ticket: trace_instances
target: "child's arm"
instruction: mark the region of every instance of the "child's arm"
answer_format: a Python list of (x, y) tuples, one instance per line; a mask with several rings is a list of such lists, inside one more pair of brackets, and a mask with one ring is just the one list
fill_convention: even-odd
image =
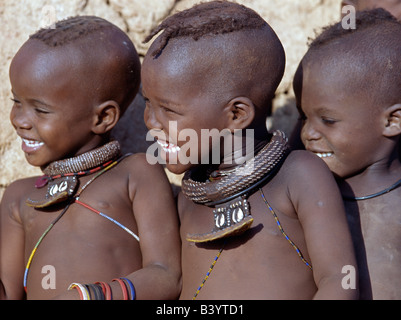
[[(181, 289), (181, 244), (179, 234), (179, 226), (176, 205), (172, 192), (171, 186), (161, 165), (150, 165), (142, 153), (128, 158), (123, 162), (130, 168), (129, 187), (129, 194), (132, 201), (132, 208), (138, 228), (139, 243), (142, 255), (142, 268), (128, 275), (124, 274), (118, 276), (130, 279), (135, 289), (136, 299), (158, 300), (177, 299)], [(123, 300), (123, 294), (119, 283), (110, 279), (108, 283), (112, 291), (113, 300)], [(69, 290), (54, 298), (63, 300), (80, 299), (78, 290)]]
[[(319, 299), (358, 299), (358, 288), (350, 289), (348, 284), (353, 283), (358, 287), (357, 268), (352, 241), (347, 222), (343, 202), (338, 187), (332, 174), (324, 162), (313, 155), (301, 151), (297, 153), (295, 162), (299, 164), (289, 173), (289, 193), (304, 231), (307, 246), (313, 268), (313, 274), (318, 290), (314, 298)], [(345, 266), (348, 272), (342, 273)], [(354, 274), (349, 271), (353, 268)], [(347, 283), (343, 288), (343, 283)], [(343, 281), (344, 277), (348, 277)]]
[(143, 268), (127, 276), (135, 286), (136, 294), (138, 299), (177, 299), (181, 289), (181, 263), (180, 258), (181, 246), (179, 234), (178, 217), (176, 206), (172, 193), (170, 184), (162, 167), (158, 165), (149, 165), (144, 156), (137, 155), (135, 165), (135, 174), (131, 191), (133, 200), (133, 210), (138, 227), (138, 233), (142, 255)]
[(24, 256), (24, 230), (19, 219), (19, 202), (24, 192), (23, 186), (26, 185), (23, 181), (17, 181), (10, 185), (5, 192), (3, 196), (0, 208), (0, 299), (24, 299), (25, 295), (23, 288)]

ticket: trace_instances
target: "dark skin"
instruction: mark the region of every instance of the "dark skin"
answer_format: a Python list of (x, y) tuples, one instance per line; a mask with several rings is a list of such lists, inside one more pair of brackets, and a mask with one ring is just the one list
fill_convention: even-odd
[[(330, 54), (321, 52), (319, 57), (315, 55), (309, 55), (302, 63), (303, 74), (301, 86), (296, 90), (304, 118), (301, 138), (307, 150), (317, 153), (329, 152), (332, 154), (323, 158), (330, 169), (336, 176), (343, 195), (360, 197), (376, 193), (392, 185), (401, 178), (401, 165), (398, 155), (399, 136), (401, 132), (401, 104), (377, 105), (365, 93), (348, 90), (351, 86), (362, 83), (371, 75), (371, 69), (360, 68), (360, 78), (356, 77), (347, 78), (345, 70), (350, 70), (346, 59), (323, 59)], [(400, 270), (401, 260), (401, 233), (398, 226), (400, 220), (399, 209), (399, 201), (401, 194), (401, 189), (398, 188), (386, 194), (368, 200), (344, 201), (355, 246), (360, 272), (360, 290), (362, 299), (401, 299), (401, 274)], [(328, 61), (335, 61), (331, 65)]]
[[(114, 299), (122, 299), (122, 292), (117, 282), (111, 282), (112, 278), (127, 277), (135, 286), (137, 299), (175, 299), (180, 292), (180, 242), (178, 234), (178, 219), (170, 185), (161, 166), (149, 164), (142, 153), (128, 157), (92, 182), (81, 195), (80, 200), (103, 212), (121, 223), (140, 237), (140, 243), (119, 227), (102, 217), (77, 204), (72, 204), (66, 213), (42, 241), (32, 262), (28, 277), (28, 290), (27, 299), (79, 299), (78, 290), (66, 291), (71, 282), (90, 283), (103, 280), (111, 285)], [(43, 168), (52, 161), (81, 154), (107, 142), (109, 132), (119, 119), (121, 98), (118, 92), (113, 99), (105, 100), (92, 85), (101, 83), (94, 73), (87, 81), (75, 81), (87, 77), (89, 68), (103, 69), (104, 74), (111, 74), (116, 66), (98, 59), (105, 48), (89, 47), (92, 53), (82, 54), (78, 44), (70, 44), (60, 48), (50, 49), (37, 40), (28, 40), (13, 59), (10, 69), (10, 78), (15, 102), (11, 114), (11, 121), (18, 135), (24, 138), (22, 146), (29, 164)], [(60, 206), (47, 210), (37, 210), (26, 205), (25, 200), (29, 197), (44, 196), (47, 188), (35, 189), (36, 177), (15, 181), (6, 190), (1, 205), (1, 253), (0, 296), (4, 299), (24, 299), (23, 274), (27, 260), (38, 239), (64, 207)], [(56, 289), (43, 289), (42, 284), (42, 266), (54, 265)], [(91, 179), (90, 175), (79, 178), (81, 186)], [(108, 52), (108, 56), (118, 53), (116, 45)], [(112, 39), (119, 39), (116, 33)]]
[[(372, 104), (372, 98), (367, 98), (366, 92), (354, 92), (346, 89), (350, 87), (366, 87), (366, 75), (376, 85), (375, 75), (369, 71), (380, 69), (372, 69), (358, 72), (362, 79), (357, 77), (350, 79), (346, 77), (351, 66), (356, 65), (355, 61), (347, 66), (342, 62), (335, 66), (327, 64), (327, 60), (322, 60), (321, 65), (301, 62), (294, 79), (294, 89), (301, 115), (308, 113), (314, 120), (314, 125), (309, 121), (303, 129), (301, 121), (298, 122), (291, 139), (295, 148), (303, 148), (302, 141), (310, 151), (324, 150), (332, 151), (333, 147), (328, 147), (331, 143), (335, 143), (334, 147), (339, 148), (338, 143), (343, 144), (337, 153), (343, 155), (341, 160), (335, 160), (336, 156), (323, 158), (336, 177), (339, 185), (344, 196), (365, 196), (379, 192), (394, 184), (401, 176), (399, 153), (399, 133), (400, 105), (392, 103), (382, 106)], [(401, 191), (399, 188), (388, 193), (372, 199), (356, 201), (344, 201), (347, 215), (354, 243), (360, 275), (360, 299), (401, 299), (400, 271), (401, 255), (399, 248), (401, 241), (401, 235), (397, 227), (399, 219), (399, 201)], [(357, 11), (379, 7), (383, 7), (399, 19), (401, 15), (399, 0), (393, 1), (362, 0), (358, 1), (343, 1), (343, 5), (354, 5)], [(326, 112), (332, 112), (329, 118), (321, 112), (316, 112), (321, 106), (325, 106)], [(321, 60), (326, 54), (322, 52), (322, 56), (312, 58)], [(374, 88), (370, 88), (369, 94), (375, 93)], [(337, 65), (343, 65), (343, 70)], [(400, 99), (392, 97), (396, 101)], [(335, 118), (330, 119), (334, 114)]]
[[(350, 299), (358, 297), (358, 290), (344, 290), (340, 284), (344, 275), (340, 272), (344, 265), (356, 265), (350, 236), (340, 195), (334, 179), (324, 163), (316, 157), (302, 150), (290, 154), (277, 174), (263, 189), (267, 199), (276, 212), (285, 231), (301, 250), (304, 256), (313, 266), (313, 272), (302, 262), (293, 248), (280, 232), (258, 191), (249, 197), (251, 211), (254, 221), (250, 230), (240, 236), (229, 238), (217, 263), (197, 298), (202, 299)], [(190, 128), (198, 132), (202, 129), (255, 129), (255, 145), (269, 137), (264, 124), (260, 96), (252, 93), (272, 90), (264, 87), (256, 80), (248, 88), (257, 87), (255, 91), (247, 91), (247, 84), (235, 86), (251, 78), (240, 73), (223, 82), (220, 78), (226, 68), (232, 70), (241, 65), (242, 70), (252, 69), (252, 64), (248, 65), (240, 58), (241, 46), (255, 48), (253, 54), (264, 55), (264, 49), (258, 52), (258, 42), (264, 34), (257, 34), (253, 39), (246, 31), (200, 39), (196, 42), (188, 38), (172, 39), (157, 60), (148, 55), (144, 59), (142, 70), (143, 92), (147, 102), (145, 113), (145, 120), (148, 128), (163, 131), (167, 137), (173, 137), (177, 134), (169, 132), (169, 121), (176, 121), (178, 133)], [(178, 207), (181, 225), (183, 285), (180, 299), (191, 299), (223, 244), (221, 240), (200, 245), (186, 241), (187, 234), (211, 232), (213, 225), (212, 208), (196, 204), (179, 194)], [(198, 164), (167, 164), (167, 168), (175, 173), (181, 173), (194, 167)], [(214, 54), (220, 54), (225, 63), (217, 68), (210, 68)], [(172, 141), (181, 147), (189, 142)], [(218, 85), (220, 95), (213, 95)], [(248, 61), (256, 57), (249, 52)], [(217, 42), (222, 47), (215, 51)], [(226, 54), (232, 58), (225, 60)]]
[[(346, 5), (350, 5), (354, 6), (356, 11), (370, 10), (377, 8), (383, 8), (389, 12), (399, 20), (401, 17), (401, 0), (343, 0), (341, 3), (341, 8)], [(293, 149), (305, 149), (300, 138), (300, 133), (302, 126), (301, 121), (297, 121), (294, 128), (289, 141)], [(297, 73), (294, 76), (294, 82), (297, 81)], [(298, 68), (297, 72), (301, 72)], [(297, 105), (300, 105), (297, 100)], [(298, 99), (298, 96), (295, 97)]]

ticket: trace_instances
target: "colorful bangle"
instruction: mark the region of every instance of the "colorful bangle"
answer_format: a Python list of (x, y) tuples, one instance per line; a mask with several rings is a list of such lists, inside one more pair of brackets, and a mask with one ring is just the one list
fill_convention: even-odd
[[(94, 300), (105, 300), (105, 296), (102, 289), (100, 285), (96, 284), (88, 284), (84, 285), (86, 286), (90, 294), (92, 290), (94, 296)], [(91, 299), (92, 301), (92, 297), (91, 295)]]
[(90, 300), (90, 296), (89, 292), (84, 285), (83, 285), (79, 283), (71, 283), (68, 288), (68, 290), (77, 289), (78, 292), (80, 296), (81, 301), (82, 300)]
[(105, 300), (112, 300), (112, 292), (109, 284), (105, 282), (95, 282), (95, 284), (99, 284), (101, 286), (103, 293), (105, 297)]
[(85, 289), (88, 294), (89, 298), (89, 300), (92, 300), (92, 296), (91, 292), (89, 288), (89, 285), (85, 284), (82, 284), (82, 285)]
[(128, 283), (130, 291), (131, 300), (135, 300), (136, 296), (135, 288), (133, 284), (128, 278), (122, 277), (120, 279), (126, 282), (127, 283)]
[(123, 296), (123, 300), (129, 300), (127, 288), (123, 280), (119, 279), (120, 278), (116, 278), (111, 280), (113, 281), (111, 282), (116, 281), (119, 283), (122, 290)]

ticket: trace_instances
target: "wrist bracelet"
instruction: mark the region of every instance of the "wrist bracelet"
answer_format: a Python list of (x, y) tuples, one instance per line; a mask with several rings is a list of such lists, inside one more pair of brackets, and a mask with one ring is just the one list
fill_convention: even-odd
[(78, 292), (80, 296), (81, 301), (82, 300), (90, 300), (90, 296), (89, 292), (84, 285), (83, 285), (79, 283), (71, 283), (68, 288), (68, 290), (77, 289)]
[(130, 292), (131, 300), (135, 300), (136, 296), (135, 288), (133, 284), (128, 278), (123, 277), (119, 278), (129, 284), (128, 285), (130, 290)]
[(124, 282), (124, 281), (119, 278), (114, 278), (116, 279), (112, 279), (112, 282), (117, 281), (119, 283), (122, 290), (123, 296), (123, 300), (129, 300), (127, 288)]

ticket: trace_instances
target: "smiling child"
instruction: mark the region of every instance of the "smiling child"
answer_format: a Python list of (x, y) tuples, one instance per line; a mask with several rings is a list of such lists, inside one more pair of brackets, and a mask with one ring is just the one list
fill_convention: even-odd
[[(180, 250), (176, 209), (169, 183), (161, 166), (148, 164), (144, 154), (121, 156), (119, 142), (110, 140), (110, 132), (133, 99), (138, 91), (140, 79), (140, 65), (138, 56), (133, 44), (124, 32), (106, 20), (90, 16), (71, 18), (58, 22), (54, 29), (41, 29), (27, 40), (13, 58), (10, 68), (13, 106), (10, 117), (17, 134), (22, 140), (22, 149), (29, 164), (41, 168), (45, 176), (16, 180), (5, 191), (1, 205), (0, 297), (4, 299), (103, 299), (172, 299), (178, 296), (180, 288)], [(153, 201), (156, 194), (158, 201)]]
[[(344, 289), (341, 284), (343, 278), (342, 269), (345, 265), (355, 266), (352, 244), (339, 191), (331, 174), (322, 160), (305, 151), (288, 152), (286, 140), (281, 132), (268, 133), (265, 123), (266, 116), (270, 111), (272, 97), (284, 73), (285, 59), (283, 47), (271, 27), (254, 10), (226, 1), (211, 1), (178, 13), (166, 19), (146, 40), (162, 31), (152, 44), (143, 61), (142, 74), (143, 93), (146, 101), (145, 122), (156, 138), (164, 137), (162, 155), (168, 169), (175, 173), (185, 173), (178, 199), (182, 245), (183, 288), (180, 299), (310, 299), (315, 298), (348, 299), (357, 297), (357, 289)], [(223, 146), (225, 138), (234, 140), (230, 152), (221, 148), (217, 162), (207, 161), (216, 149)], [(221, 133), (221, 140), (212, 135), (202, 140), (202, 131)], [(253, 132), (253, 142), (247, 141), (246, 130)], [(183, 153), (193, 161), (182, 163)], [(244, 153), (246, 161), (237, 163)], [(187, 135), (187, 139), (176, 139)]]
[(303, 122), (301, 137), (306, 149), (321, 157), (336, 177), (341, 189), (344, 200), (356, 251), (360, 273), (361, 299), (401, 299), (401, 232), (399, 226), (401, 222), (400, 207), (401, 187), (401, 164), (399, 158), (399, 142), (401, 131), (401, 24), (389, 13), (382, 8), (358, 13), (356, 17), (357, 24), (355, 30), (346, 30), (341, 27), (341, 23), (328, 27), (312, 42), (308, 51), (299, 65), (294, 81), (294, 88)]

